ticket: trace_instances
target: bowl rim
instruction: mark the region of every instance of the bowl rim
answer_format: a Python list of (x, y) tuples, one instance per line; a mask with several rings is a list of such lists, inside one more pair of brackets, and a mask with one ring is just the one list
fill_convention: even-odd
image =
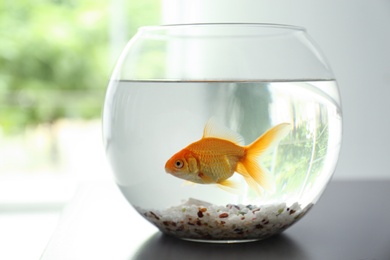
[(282, 29), (294, 31), (299, 31), (306, 32), (306, 28), (299, 26), (286, 24), (268, 23), (184, 23), (182, 24), (172, 24), (152, 25), (142, 26), (137, 30), (142, 31), (149, 31), (164, 30), (168, 29), (196, 27), (196, 28), (203, 27), (232, 27), (230, 28), (239, 27), (245, 27), (247, 28), (252, 27), (267, 28)]

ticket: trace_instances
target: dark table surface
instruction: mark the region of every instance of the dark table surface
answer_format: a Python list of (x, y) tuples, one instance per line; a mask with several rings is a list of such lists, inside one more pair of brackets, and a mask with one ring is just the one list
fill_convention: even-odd
[(306, 216), (280, 235), (262, 241), (237, 244), (219, 244), (197, 243), (184, 241), (163, 235), (153, 226), (136, 213), (127, 203), (114, 185), (105, 183), (94, 183), (81, 187), (74, 199), (68, 206), (41, 259), (75, 259), (183, 259), (187, 260), (214, 259), (246, 259), (287, 259), (291, 260), (326, 259), (390, 260), (390, 181), (331, 181), (321, 198)]

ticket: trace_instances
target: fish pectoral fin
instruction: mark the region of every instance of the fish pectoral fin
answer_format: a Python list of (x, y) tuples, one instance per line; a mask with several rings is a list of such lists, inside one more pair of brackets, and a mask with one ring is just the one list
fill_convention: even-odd
[(198, 184), (190, 181), (184, 181), (183, 184), (183, 186), (195, 186)]
[(199, 172), (198, 175), (198, 177), (202, 180), (203, 184), (208, 184), (215, 183), (215, 181), (214, 181), (209, 177), (203, 173), (201, 172)]
[(239, 194), (240, 192), (240, 185), (237, 183), (233, 181), (229, 180), (222, 180), (224, 181), (219, 181), (217, 184), (218, 187), (224, 190), (234, 194)]

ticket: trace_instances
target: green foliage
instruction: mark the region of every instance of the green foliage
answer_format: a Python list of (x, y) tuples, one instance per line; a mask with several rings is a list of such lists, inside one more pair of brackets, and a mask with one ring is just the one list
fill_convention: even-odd
[[(92, 0), (79, 1), (69, 0), (5, 0), (0, 3), (0, 130), (7, 132), (19, 131), (30, 125), (53, 122), (63, 117), (88, 118), (100, 117), (105, 90), (112, 67), (109, 50), (110, 38), (110, 4), (114, 1)], [(124, 39), (129, 39), (135, 32), (138, 27), (150, 23), (159, 23), (159, 1), (155, 0), (146, 1), (123, 1), (125, 10), (125, 24)]]

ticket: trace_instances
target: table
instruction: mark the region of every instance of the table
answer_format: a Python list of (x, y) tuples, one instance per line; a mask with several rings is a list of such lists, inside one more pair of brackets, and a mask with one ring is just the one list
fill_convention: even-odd
[(139, 215), (125, 200), (113, 183), (92, 183), (81, 186), (74, 199), (69, 203), (51, 240), (42, 256), (42, 260), (113, 259), (139, 260), (158, 259), (183, 259), (187, 260), (214, 259), (243, 259), (247, 260), (254, 259), (297, 259), (301, 260), (330, 259), (385, 260), (390, 258), (390, 180), (378, 181), (331, 181), (322, 197), (306, 216), (280, 235), (262, 241), (238, 244), (212, 244), (188, 242), (162, 235), (158, 230)]

